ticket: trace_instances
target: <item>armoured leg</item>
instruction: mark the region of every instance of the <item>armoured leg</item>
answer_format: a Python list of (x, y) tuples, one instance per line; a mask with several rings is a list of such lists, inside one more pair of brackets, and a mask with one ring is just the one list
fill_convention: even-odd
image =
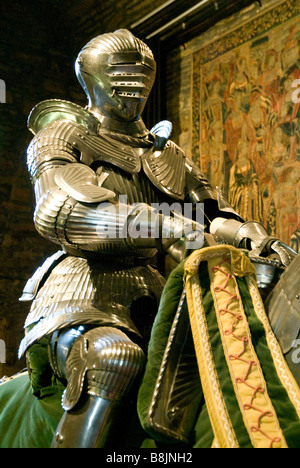
[[(67, 386), (62, 399), (62, 405), (65, 411), (55, 434), (52, 446), (54, 448), (84, 448), (105, 447), (108, 441), (115, 423), (119, 415), (120, 403), (128, 393), (143, 367), (144, 359), (143, 351), (120, 330), (110, 327), (98, 327), (80, 335), (80, 331), (72, 329), (62, 333), (52, 345), (52, 350), (55, 354), (53, 362), (59, 375), (67, 380)], [(69, 352), (67, 347), (72, 346)]]

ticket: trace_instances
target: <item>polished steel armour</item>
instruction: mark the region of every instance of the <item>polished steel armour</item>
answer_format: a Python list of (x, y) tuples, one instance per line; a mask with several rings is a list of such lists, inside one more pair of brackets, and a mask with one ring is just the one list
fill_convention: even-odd
[[(34, 136), (27, 151), (27, 163), (36, 198), (34, 222), (39, 234), (57, 245), (59, 250), (40, 267), (26, 285), (21, 300), (31, 300), (32, 305), (25, 323), (25, 335), (20, 345), (19, 356), (23, 355), (45, 336), (49, 341), (49, 358), (54, 374), (66, 384), (63, 400), (64, 413), (53, 440), (53, 447), (104, 447), (111, 436), (112, 423), (120, 417), (120, 404), (142, 373), (149, 336), (165, 281), (158, 271), (150, 263), (155, 253), (170, 254), (178, 263), (186, 257), (190, 239), (200, 248), (207, 242), (210, 223), (218, 218), (213, 231), (217, 241), (235, 243), (239, 232), (242, 241), (250, 245), (252, 241), (261, 253), (267, 245), (289, 261), (294, 255), (256, 226), (244, 223), (228, 204), (220, 191), (212, 188), (199, 169), (170, 138), (172, 124), (167, 121), (158, 122), (149, 132), (142, 119), (141, 115), (154, 82), (156, 70), (155, 60), (149, 47), (125, 29), (93, 38), (80, 52), (76, 61), (76, 74), (88, 98), (87, 108), (67, 101), (52, 99), (40, 103), (32, 110), (27, 125)], [(175, 203), (182, 209), (187, 202), (193, 207), (190, 217), (172, 210), (166, 213), (152, 205), (169, 206)], [(187, 339), (178, 362), (187, 370), (185, 357), (190, 355), (190, 343)], [(198, 392), (198, 382), (194, 363), (192, 367), (192, 388)], [(188, 400), (188, 417), (197, 410), (197, 402)], [(202, 224), (194, 217), (199, 207), (204, 217)], [(178, 364), (171, 355), (168, 364), (173, 371)], [(147, 233), (155, 231), (156, 235), (134, 236), (142, 229)], [(189, 421), (182, 421), (182, 427), (190, 427)], [(176, 387), (171, 395), (178, 395)]]

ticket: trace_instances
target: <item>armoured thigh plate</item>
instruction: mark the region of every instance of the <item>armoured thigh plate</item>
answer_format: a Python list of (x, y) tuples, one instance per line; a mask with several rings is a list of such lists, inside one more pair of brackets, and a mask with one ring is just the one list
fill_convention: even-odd
[(58, 427), (52, 444), (52, 448), (66, 448), (79, 447), (91, 448), (105, 445), (110, 434), (114, 414), (119, 411), (120, 403), (129, 392), (133, 384), (143, 368), (144, 360), (144, 354), (140, 347), (134, 343), (120, 330), (110, 327), (97, 327), (86, 331), (82, 326), (75, 329), (69, 329), (58, 332), (53, 335), (50, 346), (50, 353), (52, 366), (60, 377), (66, 379), (67, 385), (63, 395), (62, 404), (65, 413)]
[(57, 374), (68, 382), (62, 401), (63, 408), (67, 411), (71, 410), (78, 402), (84, 385), (88, 394), (115, 401), (121, 400), (128, 390), (144, 364), (144, 354), (140, 347), (130, 340), (124, 332), (112, 327), (98, 327), (85, 331), (84, 326), (76, 329), (68, 329), (53, 335), (50, 346), (51, 363)]
[[(78, 325), (101, 325), (117, 327), (139, 336), (144, 335), (151, 326), (165, 281), (157, 271), (150, 266), (117, 267), (106, 263), (99, 263), (83, 258), (68, 256), (55, 267), (33, 302), (32, 306), (25, 323), (25, 328), (30, 329), (21, 342), (19, 354), (23, 355), (30, 346), (44, 336), (61, 329)], [(143, 307), (138, 307), (138, 303), (143, 303)]]

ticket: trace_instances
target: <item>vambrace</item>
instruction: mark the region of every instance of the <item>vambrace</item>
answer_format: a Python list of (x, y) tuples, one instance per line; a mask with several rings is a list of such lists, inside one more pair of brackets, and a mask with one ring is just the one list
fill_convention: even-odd
[[(174, 215), (164, 215), (149, 205), (142, 203), (137, 203), (130, 205), (122, 202), (122, 198), (117, 202), (113, 192), (97, 185), (96, 181), (92, 180), (96, 175), (91, 169), (81, 164), (73, 163), (58, 169), (50, 168), (42, 174), (35, 183), (35, 188), (37, 203), (34, 218), (36, 228), (41, 235), (56, 243), (75, 249), (104, 253), (109, 253), (149, 255), (149, 250), (158, 249), (166, 252), (170, 246), (182, 237), (187, 237), (196, 233), (198, 240), (197, 249), (203, 245), (203, 227), (189, 219)], [(146, 248), (148, 253), (143, 252)]]
[(294, 250), (279, 240), (275, 237), (268, 235), (263, 225), (255, 221), (249, 221), (243, 223), (233, 219), (216, 218), (211, 224), (210, 231), (217, 243), (223, 243), (232, 245), (238, 248), (244, 248), (250, 250), (250, 257), (255, 257), (276, 254), (279, 256), (281, 262), (284, 266), (288, 266), (295, 257), (296, 253)]

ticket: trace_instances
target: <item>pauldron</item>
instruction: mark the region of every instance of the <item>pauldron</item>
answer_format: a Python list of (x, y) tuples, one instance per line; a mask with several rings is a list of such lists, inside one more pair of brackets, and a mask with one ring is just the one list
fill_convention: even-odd
[(187, 159), (184, 152), (175, 143), (160, 135), (161, 129), (158, 123), (151, 131), (143, 132), (142, 137), (133, 137), (129, 135), (114, 134), (114, 132), (99, 131), (101, 124), (90, 112), (68, 101), (50, 100), (41, 102), (32, 111), (29, 117), (28, 126), (35, 136), (28, 149), (28, 167), (33, 181), (38, 178), (46, 165), (58, 163), (79, 162), (92, 167), (95, 162), (109, 163), (131, 174), (137, 174), (142, 168), (148, 178), (160, 191), (177, 200), (182, 201), (186, 198), (190, 178), (191, 189), (196, 193), (195, 200), (199, 202), (199, 198), (215, 198), (212, 189), (200, 171), (194, 174), (195, 169), (191, 169), (193, 164)]

